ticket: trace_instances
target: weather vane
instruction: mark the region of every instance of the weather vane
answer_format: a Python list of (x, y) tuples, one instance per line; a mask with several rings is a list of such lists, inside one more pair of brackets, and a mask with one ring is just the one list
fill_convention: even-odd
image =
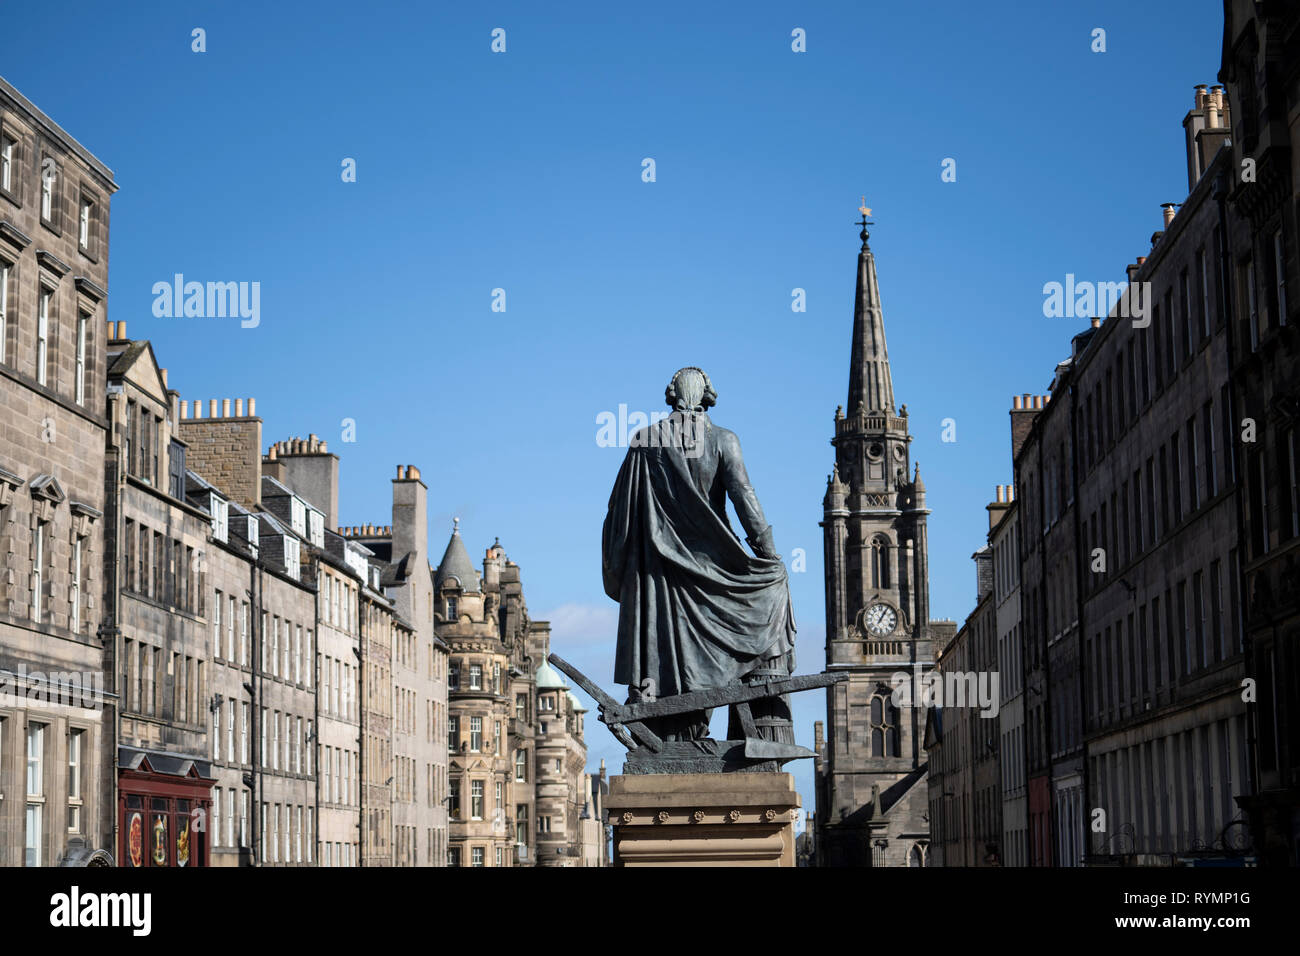
[(865, 205), (865, 196), (861, 196), (862, 204), (859, 208), (859, 211), (862, 215), (862, 220), (858, 224), (862, 227), (860, 233), (860, 237), (863, 243), (863, 247), (865, 250), (868, 236), (867, 226), (873, 224), (868, 218), (873, 210)]

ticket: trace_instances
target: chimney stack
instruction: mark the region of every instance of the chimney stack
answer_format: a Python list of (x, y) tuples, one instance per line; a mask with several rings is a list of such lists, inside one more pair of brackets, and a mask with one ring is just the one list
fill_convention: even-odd
[(1019, 452), (1031, 428), (1035, 416), (1029, 394), (1025, 394), (1021, 396), (1013, 396), (1013, 403), (1010, 415), (1012, 453), (1013, 459)]

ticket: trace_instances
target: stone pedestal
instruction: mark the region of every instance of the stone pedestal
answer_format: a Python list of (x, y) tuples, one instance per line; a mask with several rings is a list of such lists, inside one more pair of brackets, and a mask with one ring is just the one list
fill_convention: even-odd
[(606, 805), (613, 830), (613, 863), (617, 866), (795, 866), (795, 823), (801, 803), (792, 774), (776, 772), (730, 773), (652, 774), (612, 776)]

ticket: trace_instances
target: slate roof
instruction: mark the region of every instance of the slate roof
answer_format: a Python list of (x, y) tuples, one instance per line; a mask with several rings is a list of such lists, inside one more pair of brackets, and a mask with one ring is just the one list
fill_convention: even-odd
[(466, 592), (476, 592), (480, 590), (479, 576), (457, 529), (452, 535), (435, 575), (435, 589), (441, 588), (452, 579)]

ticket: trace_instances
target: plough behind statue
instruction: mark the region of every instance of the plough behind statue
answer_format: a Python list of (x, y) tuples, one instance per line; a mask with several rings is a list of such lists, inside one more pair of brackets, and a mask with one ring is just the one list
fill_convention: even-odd
[[(565, 659), (550, 653), (548, 661), (574, 681), (599, 705), (599, 718), (628, 750), (624, 774), (747, 771), (773, 771), (789, 760), (815, 756), (814, 750), (761, 737), (750, 702), (769, 700), (790, 693), (829, 686), (846, 679), (847, 674), (822, 674), (777, 677), (751, 683), (737, 684), (657, 698), (642, 695), (641, 699), (619, 704)], [(731, 706), (744, 736), (741, 740), (720, 740), (709, 738), (690, 740), (664, 740), (647, 726), (645, 721), (703, 711), (722, 706)]]

